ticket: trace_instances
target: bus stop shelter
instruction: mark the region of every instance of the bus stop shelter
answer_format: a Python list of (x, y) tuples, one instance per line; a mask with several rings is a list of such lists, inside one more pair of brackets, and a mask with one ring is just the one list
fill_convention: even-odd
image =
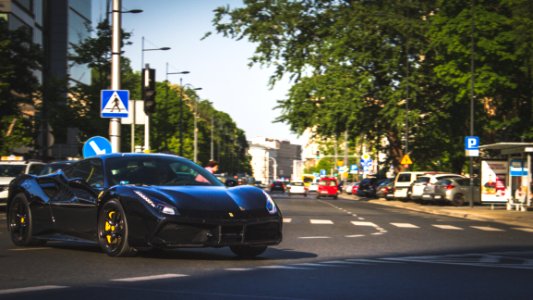
[[(478, 148), (483, 152), (483, 159), (488, 161), (495, 160), (501, 161), (507, 170), (505, 176), (506, 194), (506, 198), (511, 207), (515, 204), (524, 210), (532, 206), (532, 176), (531, 172), (532, 168), (533, 142), (502, 142), (492, 144), (482, 145)], [(483, 202), (483, 193), (482, 200)]]

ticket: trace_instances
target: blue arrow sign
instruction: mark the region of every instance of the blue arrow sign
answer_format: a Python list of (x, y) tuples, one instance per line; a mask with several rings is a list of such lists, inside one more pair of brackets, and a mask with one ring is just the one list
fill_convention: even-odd
[(83, 147), (83, 158), (87, 158), (99, 155), (107, 154), (112, 153), (112, 149), (111, 144), (106, 138), (99, 136), (95, 136), (86, 141)]
[(101, 90), (101, 118), (127, 118), (129, 114), (129, 90)]

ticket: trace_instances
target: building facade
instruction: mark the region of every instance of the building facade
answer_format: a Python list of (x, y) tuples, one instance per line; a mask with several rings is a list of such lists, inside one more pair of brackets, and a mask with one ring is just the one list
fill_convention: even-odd
[[(44, 87), (43, 99), (39, 99), (43, 103), (41, 111), (33, 111), (33, 115), (41, 126), (37, 144), (41, 151), (40, 156), (45, 157), (61, 157), (78, 155), (79, 151), (79, 143), (76, 128), (52, 128), (49, 123), (48, 108), (52, 104), (66, 105), (67, 99), (66, 87), (78, 84), (91, 84), (90, 70), (87, 65), (81, 65), (73, 64), (69, 59), (69, 55), (73, 54), (71, 45), (79, 43), (90, 36), (91, 12), (91, 0), (0, 0), (0, 18), (7, 20), (9, 29), (27, 28), (32, 34), (33, 42), (42, 47), (44, 57), (42, 70), (38, 70), (35, 74), (39, 81)], [(58, 88), (62, 93), (49, 93), (49, 87), (57, 84), (62, 81), (64, 86)]]
[(295, 170), (294, 167), (301, 167), (301, 164), (293, 163), (296, 161), (301, 161), (301, 146), (299, 145), (292, 144), (288, 141), (282, 141), (274, 139), (262, 137), (257, 137), (248, 142), (250, 146), (249, 153), (252, 158), (251, 163), (252, 165), (253, 175), (255, 179), (264, 183), (270, 183), (275, 180), (291, 180), (294, 174), (300, 174), (302, 170)]

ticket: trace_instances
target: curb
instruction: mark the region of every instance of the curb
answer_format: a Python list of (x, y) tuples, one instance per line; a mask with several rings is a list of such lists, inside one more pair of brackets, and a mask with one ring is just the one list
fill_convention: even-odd
[[(483, 216), (478, 213), (474, 213), (465, 211), (452, 211), (435, 208), (420, 206), (416, 204), (393, 201), (389, 201), (382, 198), (380, 199), (374, 199), (370, 201), (365, 201), (365, 202), (384, 206), (393, 207), (401, 209), (407, 209), (413, 211), (437, 215), (440, 215), (465, 219), (479, 221), (492, 222), (515, 226), (525, 227), (528, 228), (533, 229), (533, 224), (529, 224), (522, 222), (519, 220), (506, 220), (496, 219), (492, 216)], [(342, 199), (347, 200), (358, 201), (362, 200), (353, 198), (355, 196), (349, 196), (343, 195)], [(525, 213), (523, 212), (508, 212), (511, 213)]]

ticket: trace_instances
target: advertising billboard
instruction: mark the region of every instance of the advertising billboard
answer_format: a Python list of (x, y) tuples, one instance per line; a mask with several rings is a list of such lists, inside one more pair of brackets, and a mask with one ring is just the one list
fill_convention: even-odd
[(509, 195), (506, 195), (506, 188), (508, 164), (507, 161), (481, 161), (481, 198), (482, 202), (499, 202), (506, 203)]

